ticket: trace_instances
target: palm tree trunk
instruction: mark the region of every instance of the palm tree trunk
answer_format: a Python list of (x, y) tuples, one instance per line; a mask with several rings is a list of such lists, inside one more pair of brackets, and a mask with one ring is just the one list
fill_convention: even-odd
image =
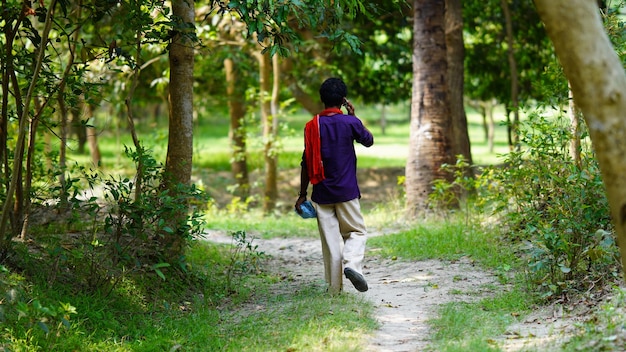
[(450, 164), (454, 162), (451, 138), (451, 120), (449, 91), (447, 85), (447, 73), (448, 74), (444, 16), (445, 0), (414, 0), (413, 77), (413, 87), (411, 105), (410, 137), (405, 180), (407, 214), (411, 219), (428, 209), (428, 201), (434, 181), (438, 179), (449, 179), (451, 175), (440, 168), (444, 164)]
[[(446, 41), (448, 72), (448, 86), (450, 93), (450, 111), (452, 119), (452, 132), (453, 152), (454, 156), (462, 155), (466, 162), (472, 165), (472, 158), (467, 123), (467, 118), (464, 106), (464, 56), (465, 54), (463, 36), (463, 30), (462, 7), (461, 0), (446, 0), (445, 22), (446, 24)], [(470, 168), (468, 171), (468, 176), (472, 176)]]

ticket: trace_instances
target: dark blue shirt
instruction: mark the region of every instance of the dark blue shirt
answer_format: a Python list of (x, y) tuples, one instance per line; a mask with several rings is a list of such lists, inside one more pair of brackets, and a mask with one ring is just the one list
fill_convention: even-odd
[[(358, 186), (356, 173), (357, 169), (357, 160), (354, 145), (355, 141), (367, 147), (373, 146), (373, 136), (370, 132), (357, 117), (350, 115), (337, 114), (330, 116), (320, 116), (319, 122), (321, 149), (325, 178), (323, 181), (313, 186), (311, 198), (314, 202), (321, 204), (329, 204), (349, 201), (360, 197), (360, 191)], [(306, 167), (303, 153), (302, 166)]]

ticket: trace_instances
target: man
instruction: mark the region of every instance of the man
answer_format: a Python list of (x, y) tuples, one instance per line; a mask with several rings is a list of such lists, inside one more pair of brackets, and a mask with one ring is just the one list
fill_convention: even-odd
[[(320, 97), (326, 109), (313, 118), (305, 127), (305, 147), (301, 164), (301, 185), (298, 199), (295, 206), (297, 212), (301, 213), (301, 206), (306, 199), (309, 182), (313, 184), (311, 199), (317, 213), (317, 222), (321, 240), (325, 271), (325, 279), (329, 286), (329, 292), (334, 294), (342, 291), (344, 274), (359, 292), (368, 291), (368, 285), (362, 273), (362, 263), (365, 251), (366, 229), (360, 209), (359, 200), (361, 196), (356, 177), (356, 156), (354, 146), (355, 141), (367, 147), (373, 145), (373, 135), (354, 114), (354, 106), (347, 99), (347, 87), (340, 78), (328, 78), (320, 87)], [(346, 107), (347, 115), (340, 110), (342, 105)]]

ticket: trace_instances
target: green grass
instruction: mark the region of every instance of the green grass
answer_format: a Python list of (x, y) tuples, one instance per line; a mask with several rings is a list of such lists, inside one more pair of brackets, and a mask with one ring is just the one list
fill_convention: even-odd
[[(165, 351), (181, 349), (187, 351), (260, 351), (296, 350), (325, 351), (358, 351), (364, 349), (362, 336), (378, 326), (372, 316), (372, 304), (357, 295), (329, 296), (322, 282), (313, 282), (295, 289), (289, 282), (268, 272), (247, 271), (234, 276), (230, 289), (225, 286), (225, 272), (229, 267), (233, 253), (229, 247), (196, 241), (188, 252), (189, 271), (186, 276), (170, 275), (163, 281), (151, 272), (126, 275), (109, 290), (82, 290), (71, 283), (48, 285), (45, 277), (20, 275), (0, 266), (0, 291), (3, 297), (14, 297), (0, 304), (0, 319), (3, 323), (0, 333), (0, 348), (15, 351), (55, 350), (62, 351)], [(74, 313), (59, 313), (60, 302), (71, 302)]]
[(445, 304), (438, 308), (438, 316), (429, 322), (434, 331), (432, 349), (438, 351), (500, 351), (496, 343), (492, 342), (494, 338), (503, 334), (507, 326), (517, 321), (518, 317), (528, 314), (536, 298), (525, 290), (524, 278), (514, 273), (523, 271), (513, 249), (511, 245), (503, 245), (499, 237), (478, 227), (468, 226), (458, 214), (446, 219), (425, 219), (408, 230), (368, 239), (368, 248), (379, 255), (399, 260), (424, 260), (428, 259), (455, 260), (461, 257), (469, 257), (484, 269), (493, 271), (498, 277), (501, 283), (506, 285), (510, 289), (492, 288), (493, 294), (476, 302), (454, 302)]
[[(361, 106), (358, 113), (375, 137), (375, 144), (370, 149), (357, 145), (357, 154), (359, 158), (359, 167), (365, 168), (376, 167), (405, 167), (408, 150), (409, 129), (408, 104), (387, 107), (387, 124), (384, 135), (379, 121), (381, 110), (378, 106)], [(194, 172), (198, 174), (201, 170), (222, 171), (230, 171), (230, 146), (228, 138), (229, 121), (227, 115), (200, 116), (195, 123), (194, 132)], [(124, 155), (125, 146), (133, 147), (130, 135), (125, 129), (125, 123), (116, 128), (117, 124), (109, 122), (102, 126), (98, 126), (100, 150), (102, 154), (102, 165), (105, 170), (132, 172), (134, 166)], [(481, 165), (501, 163), (499, 155), (508, 152), (506, 129), (501, 123), (504, 118), (502, 112), (496, 111), (496, 130), (495, 150), (491, 154), (487, 149), (482, 124), (482, 116), (468, 108), (468, 126), (474, 162)], [(299, 166), (302, 153), (303, 142), (302, 132), (305, 124), (311, 117), (305, 111), (295, 111), (281, 117), (282, 125), (279, 135), (280, 152), (279, 161), (279, 169), (290, 169)], [(152, 152), (156, 160), (164, 163), (167, 150), (167, 126), (137, 120), (136, 124), (139, 138), (143, 146)], [(251, 128), (248, 146), (250, 169), (262, 168), (262, 143), (258, 128)], [(75, 140), (69, 139), (68, 164), (75, 162), (87, 165), (90, 161), (89, 154), (78, 154)], [(99, 117), (97, 121), (106, 119)]]
[(407, 230), (383, 236), (371, 238), (368, 242), (368, 247), (379, 247), (378, 253), (387, 257), (397, 257), (409, 260), (422, 260), (431, 259), (454, 260), (467, 256), (489, 268), (495, 269), (501, 267), (503, 263), (510, 263), (515, 260), (512, 252), (501, 249), (499, 239), (492, 234), (475, 227), (466, 225), (462, 219), (451, 218), (453, 219), (433, 219), (418, 223)]
[(260, 238), (295, 237), (305, 237), (313, 238), (318, 236), (317, 223), (314, 219), (302, 219), (294, 213), (290, 213), (282, 215), (275, 215), (265, 216), (260, 209), (253, 209), (245, 212), (241, 211), (230, 213), (226, 210), (219, 210), (215, 209), (206, 213), (206, 228), (224, 230), (228, 232), (234, 232), (244, 230), (249, 233)]
[(435, 350), (444, 352), (463, 351), (499, 351), (498, 345), (493, 338), (503, 335), (509, 325), (519, 321), (518, 315), (523, 315), (529, 312), (531, 308), (529, 297), (520, 290), (514, 290), (507, 292), (498, 292), (492, 297), (486, 298), (474, 303), (458, 302), (448, 303), (438, 308), (439, 316), (429, 322), (435, 333), (433, 337)]

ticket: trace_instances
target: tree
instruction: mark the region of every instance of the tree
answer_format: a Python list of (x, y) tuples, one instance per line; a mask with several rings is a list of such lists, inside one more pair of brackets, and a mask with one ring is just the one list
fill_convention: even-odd
[(625, 148), (623, 142), (626, 136), (626, 75), (623, 65), (615, 51), (604, 29), (598, 10), (597, 3), (584, 0), (535, 0), (536, 7), (554, 47), (565, 74), (571, 85), (574, 99), (586, 121), (605, 185), (612, 218), (622, 259), (622, 270), (626, 273), (626, 180), (624, 176), (626, 172)]
[(259, 66), (260, 88), (259, 95), (260, 101), (261, 123), (263, 131), (263, 152), (265, 169), (265, 183), (263, 195), (263, 209), (266, 214), (274, 210), (276, 199), (278, 194), (277, 181), (277, 154), (274, 149), (277, 135), (277, 129), (275, 125), (278, 119), (272, 106), (276, 95), (272, 93), (274, 89), (279, 83), (277, 77), (272, 78), (276, 68), (274, 68), (273, 61), (268, 52), (259, 52), (257, 55)]
[[(483, 105), (489, 111), (494, 103), (505, 104), (507, 113), (506, 118), (510, 120), (510, 114), (527, 102), (553, 98), (555, 91), (543, 91), (537, 88), (549, 85), (535, 84), (540, 81), (552, 83), (556, 81), (554, 76), (547, 74), (543, 69), (553, 61), (553, 50), (549, 44), (546, 35), (531, 1), (486, 0), (481, 2), (475, 1), (463, 1), (464, 27), (465, 35), (469, 38), (466, 42), (465, 79), (465, 93), (466, 97)], [(509, 123), (509, 144), (513, 145), (516, 138), (514, 134), (515, 116)], [(561, 98), (566, 97), (567, 90), (564, 84), (557, 92)]]
[(228, 99), (230, 121), (229, 138), (231, 142), (232, 153), (231, 170), (237, 184), (236, 194), (245, 200), (249, 195), (249, 177), (248, 177), (246, 132), (244, 120), (245, 114), (244, 94), (241, 88), (237, 67), (234, 60), (229, 57), (224, 60), (224, 66), (225, 70), (227, 87), (226, 91)]
[[(195, 12), (194, 3), (186, 0), (172, 0), (172, 16), (176, 19), (173, 36), (170, 45), (169, 58), (170, 64), (169, 101), (170, 102), (168, 147), (165, 168), (165, 187), (175, 199), (180, 193), (180, 186), (188, 186), (191, 181), (191, 177), (193, 150), (193, 89), (194, 79), (193, 75), (194, 61), (195, 24)], [(186, 226), (188, 208), (184, 205), (175, 210), (170, 219), (174, 232), (164, 232), (162, 241), (168, 258), (175, 260), (183, 253), (185, 242), (181, 229)]]
[(450, 106), (453, 148), (453, 156), (462, 155), (465, 161), (472, 165), (472, 160), (469, 136), (467, 126), (467, 118), (464, 106), (464, 64), (465, 52), (463, 36), (463, 28), (462, 7), (461, 0), (446, 0), (445, 17), (445, 31), (448, 71), (447, 76), (450, 95)]
[(409, 217), (414, 217), (427, 209), (429, 196), (432, 189), (433, 181), (439, 179), (445, 180), (450, 178), (450, 174), (441, 169), (442, 164), (454, 164), (454, 158), (451, 139), (451, 130), (450, 97), (447, 83), (448, 70), (445, 31), (445, 0), (414, 0), (413, 5), (414, 12), (413, 87), (411, 107), (410, 137), (405, 179), (407, 212)]

